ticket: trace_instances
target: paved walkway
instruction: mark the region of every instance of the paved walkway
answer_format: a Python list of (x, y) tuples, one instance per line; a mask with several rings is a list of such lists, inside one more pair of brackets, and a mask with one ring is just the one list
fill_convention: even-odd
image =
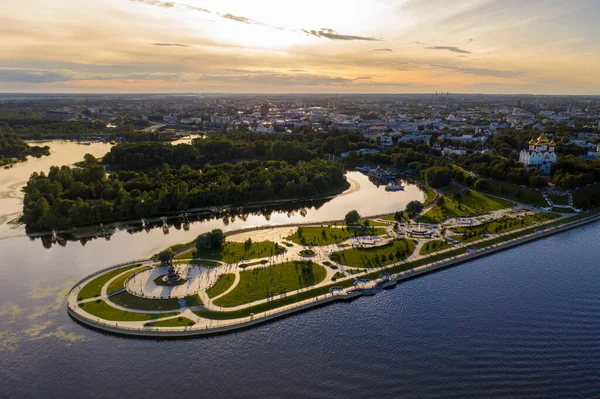
[[(345, 266), (330, 260), (330, 255), (335, 252), (363, 245), (365, 241), (364, 237), (354, 237), (339, 243), (309, 248), (315, 251), (315, 255), (307, 258), (298, 253), (307, 248), (299, 245), (290, 246), (284, 254), (251, 260), (254, 262), (265, 262), (241, 268), (242, 262), (231, 264), (223, 264), (219, 267), (209, 267), (193, 264), (176, 266), (179, 273), (188, 281), (180, 286), (169, 287), (157, 286), (153, 280), (168, 271), (166, 266), (155, 267), (137, 274), (128, 280), (125, 289), (138, 296), (151, 297), (175, 297), (180, 298), (198, 293), (206, 310), (223, 311), (241, 310), (308, 290), (332, 284), (332, 278), (339, 270), (346, 276), (352, 276), (346, 269), (365, 269), (361, 267)], [(241, 272), (264, 268), (280, 263), (299, 259), (309, 259), (323, 266), (326, 271), (326, 278), (319, 284), (272, 297), (233, 307), (224, 308), (214, 305), (215, 300), (227, 295), (236, 288), (240, 280)], [(379, 239), (375, 246), (385, 245), (399, 235), (416, 241), (415, 250), (407, 259), (353, 275), (354, 278), (378, 270), (383, 271), (397, 265), (418, 260), (431, 255), (420, 255), (420, 249), (432, 238), (406, 237), (408, 224), (399, 224), (399, 232), (393, 230), (395, 222), (385, 221), (387, 234)], [(103, 299), (108, 305), (127, 312), (155, 314), (170, 313), (174, 310), (154, 311), (136, 310), (122, 307), (110, 301), (107, 289), (109, 284), (130, 270), (126, 270), (109, 280), (102, 288), (100, 297), (77, 301), (77, 294), (85, 281), (69, 293), (69, 307), (75, 311), (84, 313), (99, 323), (107, 323), (84, 312), (77, 304)], [(200, 317), (193, 313), (192, 308), (185, 306), (179, 309), (180, 314), (157, 319), (151, 322), (183, 316), (195, 322), (194, 329), (211, 328), (239, 322), (250, 318), (231, 320), (211, 320)], [(477, 251), (470, 246), (483, 241), (550, 223), (571, 216), (564, 214), (561, 218), (542, 223), (533, 224), (502, 234), (491, 234), (484, 238), (467, 244), (451, 240), (453, 247), (436, 253), (442, 254), (451, 251), (457, 247), (463, 247), (472, 252)], [(448, 239), (452, 227), (481, 224), (490, 221), (492, 217), (463, 218), (446, 221), (445, 233), (441, 234), (441, 225), (434, 230), (440, 239)], [(235, 280), (231, 287), (223, 293), (211, 299), (205, 291), (216, 283), (219, 277), (224, 274), (234, 274)], [(273, 240), (283, 246), (284, 236), (276, 229), (266, 229), (260, 236), (266, 240)], [(142, 329), (147, 321), (140, 322), (109, 322), (125, 328)], [(518, 217), (531, 213), (526, 211), (516, 213), (505, 210), (493, 213), (496, 218), (506, 216)], [(297, 303), (278, 308), (275, 313), (300, 306)], [(353, 289), (344, 289), (335, 294), (346, 295)], [(304, 304), (315, 302), (313, 298), (299, 303)], [(410, 276), (410, 271), (397, 274), (401, 276)], [(237, 241), (239, 237), (233, 236), (227, 238)], [(337, 268), (330, 267), (325, 262), (330, 264)], [(265, 311), (264, 315), (271, 314)]]

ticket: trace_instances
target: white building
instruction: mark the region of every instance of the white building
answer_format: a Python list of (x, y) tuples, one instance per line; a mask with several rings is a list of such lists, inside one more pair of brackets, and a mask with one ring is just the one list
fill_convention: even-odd
[(446, 147), (441, 151), (443, 156), (449, 157), (451, 155), (462, 155), (466, 154), (466, 149), (462, 148), (456, 148), (449, 146), (451, 147)]
[(557, 155), (555, 151), (556, 144), (553, 140), (549, 142), (543, 134), (536, 140), (532, 139), (529, 143), (529, 150), (521, 150), (519, 158), (519, 162), (523, 163), (527, 167), (538, 167), (543, 174), (549, 174), (550, 172), (551, 164), (557, 162)]
[(385, 135), (380, 138), (380, 145), (383, 147), (388, 147), (393, 145), (393, 141), (391, 136), (387, 135)]

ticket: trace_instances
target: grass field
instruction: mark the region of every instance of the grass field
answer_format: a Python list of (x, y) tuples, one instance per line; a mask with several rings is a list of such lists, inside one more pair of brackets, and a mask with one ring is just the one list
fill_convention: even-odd
[(420, 188), (425, 192), (425, 197), (424, 206), (426, 206), (432, 203), (436, 199), (437, 195), (436, 191), (432, 188), (428, 186), (424, 185)]
[(332, 281), (334, 281), (341, 278), (345, 277), (345, 275), (344, 274), (340, 272), (336, 272), (332, 277)]
[[(424, 258), (394, 266), (386, 270), (386, 272), (391, 273), (397, 273), (412, 269), (421, 266), (427, 265), (427, 264), (461, 255), (468, 251), (464, 248), (458, 248), (446, 252), (434, 254)], [(362, 278), (373, 280), (379, 278), (380, 271), (376, 271), (361, 277)]]
[(202, 266), (209, 267), (215, 267), (220, 266), (220, 263), (215, 261), (203, 260), (196, 259), (190, 258), (186, 258), (188, 259), (175, 260), (174, 264), (175, 263), (180, 264), (189, 264)]
[(195, 324), (193, 321), (185, 317), (180, 316), (180, 317), (164, 320), (159, 321), (155, 322), (145, 323), (145, 326), (152, 327), (174, 327), (191, 326)]
[(148, 269), (151, 267), (145, 267), (141, 268), (136, 268), (125, 273), (114, 280), (111, 283), (107, 288), (107, 293), (109, 294), (124, 287), (125, 280), (135, 273), (139, 271)]
[(413, 240), (401, 239), (380, 247), (368, 248), (355, 248), (333, 253), (331, 259), (345, 265), (364, 268), (378, 267), (397, 262), (406, 258), (414, 252), (415, 244)]
[(524, 230), (523, 230), (504, 235), (505, 236), (498, 237), (480, 242), (472, 245), (473, 247), (478, 248), (484, 248), (493, 245), (501, 243), (514, 239), (518, 238), (534, 233), (536, 230), (536, 228), (529, 228)]
[(300, 227), (302, 233), (300, 237), (297, 230), (293, 235), (286, 237), (286, 239), (300, 245), (315, 245), (320, 246), (333, 244), (342, 242), (349, 238), (364, 235), (381, 235), (385, 234), (385, 229), (377, 228), (361, 229), (363, 228), (343, 227), (339, 228), (331, 227)]
[(481, 193), (470, 190), (462, 193), (459, 200), (454, 197), (455, 193), (450, 193), (451, 197), (444, 196), (444, 203), (440, 205), (440, 201), (425, 214), (419, 218), (419, 222), (430, 223), (440, 223), (448, 218), (459, 217), (468, 217), (486, 214), (492, 211), (510, 207), (514, 204), (510, 201), (489, 197)]
[(216, 320), (229, 320), (249, 316), (251, 313), (257, 315), (262, 312), (274, 309), (319, 296), (327, 294), (332, 287), (339, 286), (346, 288), (352, 286), (353, 280), (349, 279), (331, 284), (321, 287), (297, 293), (297, 294), (276, 299), (241, 310), (231, 311), (194, 311), (195, 314), (204, 318)]
[(89, 282), (82, 288), (78, 294), (78, 300), (93, 298), (101, 295), (101, 289), (109, 280), (123, 272), (136, 268), (141, 265), (137, 264), (117, 269), (100, 275)]
[(206, 290), (206, 294), (211, 298), (215, 297), (221, 294), (231, 287), (235, 280), (235, 274), (224, 274), (219, 277), (217, 281), (213, 286)]
[(528, 188), (497, 181), (488, 180), (490, 188), (485, 192), (498, 196), (512, 200), (536, 206), (547, 206), (547, 202), (543, 197), (542, 193)]
[(215, 301), (214, 304), (218, 306), (230, 307), (247, 303), (281, 294), (317, 284), (324, 280), (326, 273), (326, 269), (315, 263), (308, 261), (292, 261), (271, 266), (266, 268), (242, 271), (240, 274), (240, 280), (238, 284), (231, 292)]
[(96, 301), (78, 305), (87, 312), (103, 319), (114, 321), (143, 321), (177, 315), (177, 312), (172, 313), (152, 314), (130, 312), (117, 309), (109, 305), (101, 299)]
[(434, 240), (432, 241), (426, 242), (420, 251), (420, 255), (427, 255), (433, 252), (440, 251), (451, 247), (453, 246), (447, 243), (443, 240)]
[(176, 257), (177, 260), (181, 260), (197, 258), (202, 259), (211, 259), (229, 263), (234, 263), (247, 260), (271, 256), (285, 252), (284, 248), (273, 242), (267, 241), (262, 242), (254, 242), (248, 247), (245, 243), (233, 242), (226, 242), (221, 249), (204, 251), (200, 252), (196, 250), (187, 252)]
[(112, 296), (109, 299), (116, 304), (124, 307), (139, 310), (176, 310), (180, 308), (176, 298), (160, 299), (143, 298), (135, 296), (126, 291)]
[(488, 234), (500, 234), (505, 233), (532, 225), (532, 224), (544, 222), (552, 220), (560, 216), (559, 214), (548, 212), (533, 215), (529, 215), (519, 218), (509, 218), (496, 220), (479, 226), (467, 227), (459, 227), (452, 229), (459, 235), (452, 238), (462, 242), (471, 242), (482, 238), (483, 235)]
[(188, 307), (189, 306), (202, 306), (203, 304), (201, 299), (198, 294), (192, 294), (194, 295), (189, 295), (185, 297), (185, 299)]

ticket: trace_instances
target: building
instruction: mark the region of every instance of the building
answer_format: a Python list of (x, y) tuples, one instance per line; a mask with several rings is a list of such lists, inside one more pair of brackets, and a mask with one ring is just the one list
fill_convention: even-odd
[(387, 135), (385, 135), (380, 138), (380, 145), (383, 147), (388, 147), (393, 145), (393, 141), (391, 136)]
[(519, 157), (519, 162), (523, 163), (527, 167), (538, 167), (542, 173), (548, 175), (550, 172), (551, 164), (557, 162), (557, 155), (555, 151), (556, 145), (554, 141), (549, 141), (543, 134), (536, 140), (532, 139), (529, 143), (529, 147), (528, 150), (521, 150)]
[(269, 105), (267, 102), (260, 107), (261, 116), (265, 117), (269, 115)]

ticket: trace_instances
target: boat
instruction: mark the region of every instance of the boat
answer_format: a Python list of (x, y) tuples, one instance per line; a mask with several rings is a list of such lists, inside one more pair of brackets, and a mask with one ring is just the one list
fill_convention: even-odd
[(390, 185), (392, 184), (388, 185), (385, 188), (386, 191), (394, 192), (396, 191), (400, 191), (404, 190), (404, 186), (400, 185)]

